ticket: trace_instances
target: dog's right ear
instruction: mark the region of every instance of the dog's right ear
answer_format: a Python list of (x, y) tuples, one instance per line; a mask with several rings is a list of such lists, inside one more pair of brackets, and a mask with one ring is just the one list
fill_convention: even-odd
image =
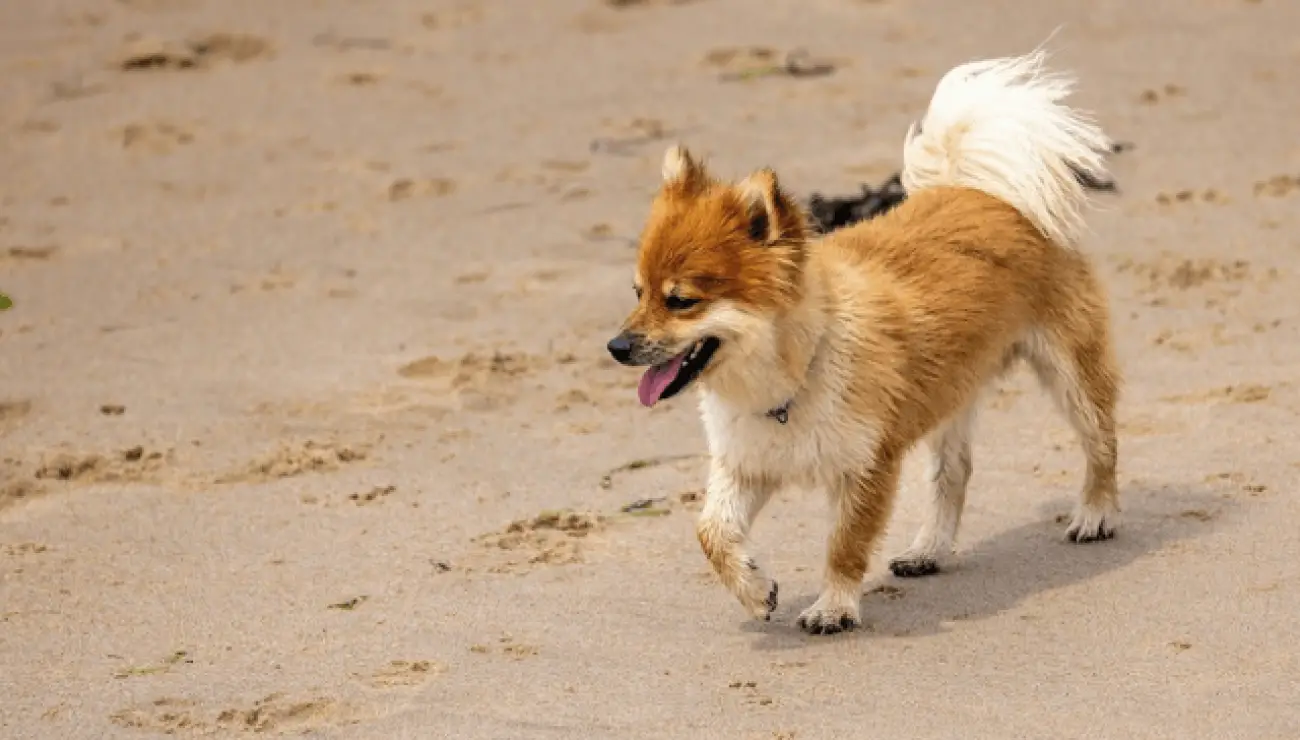
[(703, 166), (693, 158), (689, 151), (684, 146), (674, 145), (666, 150), (662, 165), (662, 175), (665, 186), (682, 194), (692, 194), (700, 192), (707, 182), (707, 176)]

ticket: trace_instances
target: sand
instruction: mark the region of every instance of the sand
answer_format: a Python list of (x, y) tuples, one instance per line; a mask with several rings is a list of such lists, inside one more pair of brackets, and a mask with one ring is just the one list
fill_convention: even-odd
[[(389, 0), (16, 0), (0, 4), (0, 289), (15, 305), (0, 315), (0, 737), (53, 739), (304, 735), (319, 738), (879, 738), (888, 740), (1046, 738), (1300, 738), (1300, 504), (1297, 500), (1300, 342), (1300, 88), (1300, 4), (1281, 0), (909, 1)], [(1068, 428), (1023, 373), (1004, 383), (982, 413), (958, 567), (931, 579), (901, 582), (883, 568), (918, 526), (924, 489), (919, 461), (909, 461), (897, 513), (864, 589), (865, 630), (829, 639), (804, 636), (793, 621), (818, 592), (827, 506), (818, 492), (785, 493), (757, 525), (758, 551), (780, 580), (783, 601), (770, 624), (752, 623), (711, 575), (692, 534), (704, 469), (702, 432), (688, 397), (647, 412), (635, 402), (636, 373), (611, 364), (603, 348), (631, 304), (632, 248), (667, 144), (680, 138), (727, 176), (772, 164), (794, 192), (849, 193), (898, 169), (902, 136), (943, 71), (962, 60), (1027, 51), (1061, 25), (1055, 60), (1081, 75), (1078, 100), (1133, 149), (1113, 159), (1120, 192), (1100, 195), (1087, 245), (1111, 291), (1125, 375), (1121, 445), (1124, 525), (1114, 542), (1079, 547), (1062, 534), (1083, 467)], [(762, 73), (798, 48), (829, 70), (795, 77)]]

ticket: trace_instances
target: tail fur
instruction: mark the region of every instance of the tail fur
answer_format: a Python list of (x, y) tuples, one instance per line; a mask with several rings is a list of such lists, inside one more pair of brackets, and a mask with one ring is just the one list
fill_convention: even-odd
[(1045, 51), (1040, 49), (1025, 55), (963, 64), (949, 71), (938, 84), (923, 120), (910, 126), (905, 142), (902, 182), (908, 193), (935, 186), (963, 186), (980, 190), (1012, 205), (1058, 245), (1073, 248), (1084, 231), (1083, 213), (1089, 198), (1079, 176), (1107, 179), (1104, 154), (1110, 152), (1111, 141), (1088, 115), (1061, 103), (1073, 90), (1074, 78), (1044, 69)]

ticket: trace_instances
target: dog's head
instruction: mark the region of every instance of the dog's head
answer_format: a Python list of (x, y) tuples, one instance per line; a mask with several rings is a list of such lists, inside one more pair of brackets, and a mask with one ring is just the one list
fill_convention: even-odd
[(758, 349), (761, 343), (773, 343), (772, 320), (797, 301), (807, 230), (802, 212), (781, 189), (774, 172), (764, 168), (733, 184), (715, 180), (685, 148), (674, 146), (664, 154), (662, 182), (641, 237), (633, 285), (639, 304), (624, 322), (621, 333), (608, 343), (608, 350), (617, 361), (628, 366), (648, 366), (637, 393), (646, 407), (678, 394), (698, 378), (706, 378)]

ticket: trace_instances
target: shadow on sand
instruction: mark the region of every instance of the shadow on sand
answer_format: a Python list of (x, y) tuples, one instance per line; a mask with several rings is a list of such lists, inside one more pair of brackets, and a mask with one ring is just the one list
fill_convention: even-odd
[(1081, 583), (1122, 568), (1176, 542), (1203, 537), (1226, 523), (1235, 502), (1211, 491), (1145, 487), (1121, 492), (1124, 509), (1118, 536), (1109, 541), (1080, 545), (1066, 541), (1061, 513), (1069, 510), (1073, 500), (1064, 499), (1043, 503), (1040, 520), (1008, 530), (961, 548), (950, 568), (934, 576), (910, 580), (877, 575), (879, 560), (867, 582), (861, 604), (865, 629), (830, 637), (805, 635), (795, 624), (799, 612), (814, 601), (816, 593), (801, 593), (782, 602), (770, 623), (748, 622), (741, 628), (760, 636), (754, 647), (762, 651), (804, 648), (812, 641), (835, 639), (883, 639), (941, 634), (951, 622), (985, 619), (1014, 608), (1028, 597)]

